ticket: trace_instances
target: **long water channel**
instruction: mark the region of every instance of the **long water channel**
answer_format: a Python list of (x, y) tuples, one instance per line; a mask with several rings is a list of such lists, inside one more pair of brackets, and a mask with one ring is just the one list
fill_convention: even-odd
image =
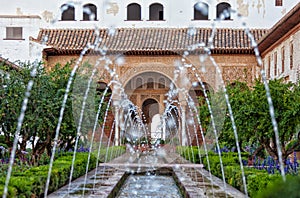
[(125, 182), (120, 191), (117, 197), (120, 198), (145, 198), (149, 197), (154, 198), (180, 198), (182, 197), (178, 188), (172, 176), (158, 175), (130, 175)]

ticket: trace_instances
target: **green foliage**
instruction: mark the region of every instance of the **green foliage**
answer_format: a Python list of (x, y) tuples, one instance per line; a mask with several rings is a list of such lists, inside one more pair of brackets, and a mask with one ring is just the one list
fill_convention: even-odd
[(247, 183), (248, 191), (251, 196), (251, 197), (255, 197), (266, 189), (266, 187), (270, 185), (278, 180), (282, 180), (282, 179), (281, 175), (275, 174), (276, 175), (270, 174), (266, 174), (264, 171), (258, 172), (258, 169), (256, 174), (254, 174), (248, 175), (247, 179)]
[[(44, 191), (47, 177), (48, 173), (49, 165), (40, 166), (34, 167), (22, 172), (13, 173), (13, 175), (10, 180), (9, 187), (9, 197), (39, 197), (43, 196)], [(52, 192), (56, 190), (66, 184), (69, 180), (70, 171), (72, 163), (72, 155), (66, 155), (58, 158), (54, 162), (51, 174), (51, 179), (49, 188), (49, 192)], [(73, 179), (85, 174), (86, 166), (88, 157), (88, 153), (77, 153), (75, 162), (74, 166), (74, 170)], [(91, 156), (89, 170), (96, 167), (96, 160), (95, 156)], [(0, 179), (0, 186), (4, 186), (5, 182), (5, 176)], [(4, 190), (0, 191), (0, 196), (2, 196), (3, 191)]]
[[(248, 194), (251, 197), (256, 197), (257, 195), (265, 190), (267, 186), (269, 186), (279, 179), (282, 179), (281, 175), (277, 174), (270, 174), (265, 170), (260, 170), (248, 167), (244, 167), (244, 173), (246, 181)], [(222, 174), (221, 169), (219, 155), (213, 152), (208, 152), (208, 160), (205, 154), (202, 150), (198, 151), (198, 147), (185, 147), (179, 146), (181, 147), (177, 147), (177, 152), (182, 156), (188, 160), (198, 163), (200, 160), (198, 153), (200, 152), (201, 160), (206, 170), (208, 170), (208, 162), (209, 159), (211, 173), (217, 177), (222, 178)], [(244, 187), (241, 169), (238, 157), (238, 153), (229, 152), (227, 153), (222, 153), (222, 161), (224, 169), (225, 179), (228, 184), (234, 187), (243, 192), (244, 192)], [(244, 151), (241, 155), (243, 160), (248, 160), (249, 154)]]
[(260, 198), (280, 198), (284, 196), (286, 196), (290, 198), (299, 198), (300, 196), (299, 188), (300, 182), (300, 178), (298, 175), (297, 177), (293, 176), (288, 176), (286, 182), (285, 182), (280, 178), (279, 177), (276, 181), (269, 184), (268, 184), (267, 188), (262, 189), (255, 197)]
[(199, 157), (205, 155), (205, 152), (201, 150), (198, 150), (197, 146), (177, 146), (176, 148), (176, 152), (178, 153), (186, 159), (192, 162), (193, 163), (201, 163), (200, 160), (201, 158)]
[[(121, 155), (126, 152), (126, 147), (124, 146), (114, 146), (112, 147), (102, 148), (100, 151), (100, 156), (99, 160), (103, 162), (107, 162)], [(93, 155), (96, 156), (98, 155), (98, 151), (97, 150), (93, 152)]]
[[(17, 157), (20, 158), (24, 157), (22, 151), (26, 150), (26, 145), (31, 142), (30, 155), (30, 164), (40, 165), (40, 162), (46, 163), (49, 159), (44, 154), (50, 155), (52, 150), (53, 141), (63, 101), (66, 91), (67, 85), (72, 69), (72, 63), (68, 63), (64, 66), (57, 64), (47, 72), (41, 63), (38, 63), (35, 77), (33, 78), (31, 74), (31, 70), (34, 65), (29, 63), (24, 63), (21, 70), (11, 70), (5, 65), (0, 65), (0, 70), (4, 71), (1, 79), (0, 86), (5, 88), (0, 90), (0, 117), (1, 129), (4, 133), (0, 138), (0, 144), (11, 149), (13, 141), (18, 119), (26, 88), (29, 81), (33, 79), (33, 85), (28, 102), (26, 111), (18, 143)], [(90, 76), (92, 64), (84, 63), (81, 68), (90, 70), (83, 72), (78, 72), (75, 79), (71, 85), (71, 89), (65, 107), (59, 135), (58, 149), (68, 150), (73, 148), (77, 133), (76, 126), (78, 123), (83, 101), (83, 95), (87, 89), (88, 80)], [(95, 94), (96, 90), (95, 83), (92, 83), (85, 107), (84, 116), (81, 128), (81, 136), (80, 140), (83, 140), (82, 144), (87, 143), (88, 134), (94, 125), (97, 109), (95, 102), (99, 102), (102, 95)], [(99, 122), (101, 122), (107, 103), (104, 101), (100, 114)]]
[[(49, 165), (34, 166), (20, 165), (13, 166), (12, 176), (10, 180), (8, 191), (8, 197), (42, 197), (45, 189), (46, 180), (48, 175)], [(73, 156), (73, 152), (63, 152), (58, 154), (53, 164), (50, 183), (49, 188), (49, 193), (50, 193), (65, 185), (69, 182), (70, 173), (72, 162)], [(77, 152), (74, 165), (74, 170), (72, 179), (75, 179), (85, 174), (87, 164), (88, 154), (87, 152)], [(100, 151), (100, 162), (109, 161), (114, 158), (119, 156), (125, 152), (125, 146), (115, 146), (113, 147), (102, 148)], [(2, 196), (8, 165), (5, 164), (0, 167), (0, 196)], [(89, 166), (89, 170), (95, 168), (98, 163), (96, 163), (97, 153), (93, 152), (92, 151)]]
[[(274, 132), (271, 120), (269, 107), (264, 84), (260, 81), (257, 81), (253, 87), (249, 87), (244, 83), (240, 82), (236, 82), (226, 87), (233, 113), (237, 129), (240, 147), (243, 149), (247, 146), (255, 146), (258, 150), (262, 146), (268, 153), (270, 155), (276, 159), (278, 159), (276, 147), (275, 133)], [(280, 142), (282, 146), (283, 156), (284, 160), (295, 148), (299, 147), (300, 143), (299, 139), (297, 135), (299, 131), (300, 117), (300, 89), (299, 84), (286, 83), (281, 80), (270, 80), (269, 83), (270, 92), (275, 110), (275, 117), (278, 124)], [(226, 145), (228, 148), (236, 147), (235, 139), (231, 120), (229, 116), (229, 112), (227, 112), (225, 118), (223, 127), (220, 131), (219, 140), (220, 144)], [(200, 115), (203, 122), (204, 129), (207, 131), (211, 126), (211, 122), (210, 115), (207, 108), (207, 105), (203, 105), (200, 109)], [(222, 99), (225, 96), (222, 90), (216, 96)], [(257, 154), (255, 150), (253, 154)], [(293, 144), (289, 143), (293, 141)], [(273, 144), (275, 146), (269, 146)]]
[[(13, 139), (16, 130), (17, 122), (20, 112), (26, 88), (29, 81), (33, 80), (33, 85), (28, 102), (22, 127), (20, 134), (20, 138), (18, 142), (18, 148), (17, 155), (19, 155), (26, 150), (26, 145), (29, 141), (32, 145), (31, 152), (31, 163), (36, 164), (46, 149), (48, 153), (50, 153), (52, 141), (59, 116), (61, 105), (70, 73), (71, 69), (71, 64), (66, 64), (65, 66), (57, 65), (50, 71), (46, 72), (46, 71), (41, 63), (36, 63), (36, 74), (34, 78), (31, 75), (33, 64), (26, 64), (24, 63), (21, 70), (12, 70), (5, 74), (8, 76), (2, 79), (0, 86), (5, 88), (0, 90), (0, 106), (4, 108), (0, 108), (0, 123), (2, 123), (1, 129), (4, 133), (3, 141), (8, 147), (12, 147)], [(64, 138), (69, 137), (69, 142), (73, 141), (74, 134), (75, 126), (72, 116), (72, 110), (70, 107), (71, 101), (68, 100), (64, 114), (64, 118), (60, 132), (61, 137), (61, 141), (64, 145)], [(7, 71), (5, 64), (4, 66), (0, 66), (0, 70)]]

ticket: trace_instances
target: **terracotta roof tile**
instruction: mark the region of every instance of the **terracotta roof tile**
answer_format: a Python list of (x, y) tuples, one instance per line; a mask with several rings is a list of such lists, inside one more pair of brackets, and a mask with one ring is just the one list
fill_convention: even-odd
[(0, 64), (4, 64), (8, 66), (12, 69), (17, 70), (17, 71), (20, 70), (20, 67), (16, 64), (12, 62), (7, 59), (4, 58), (0, 56)]
[[(168, 52), (181, 53), (188, 49), (189, 46), (203, 42), (207, 44), (212, 32), (212, 29), (204, 28), (197, 28), (194, 35), (189, 35), (189, 28), (121, 28), (119, 29), (115, 29), (115, 34), (110, 34), (107, 29), (99, 29), (99, 36), (102, 41), (98, 43), (100, 48), (106, 47), (109, 53), (125, 53), (130, 52), (131, 54), (138, 53), (140, 54), (149, 52), (154, 53), (161, 53)], [(52, 49), (51, 52), (62, 53), (77, 53), (83, 49), (88, 43), (94, 43), (96, 38), (96, 32), (92, 29), (41, 29), (37, 38), (32, 38), (30, 39), (36, 42), (42, 42), (44, 35), (48, 38), (46, 45)], [(225, 53), (239, 53), (243, 52), (248, 53), (252, 53), (252, 48), (247, 35), (243, 29), (227, 29), (216, 29), (214, 40), (214, 52)], [(256, 40), (260, 39), (268, 31), (265, 29), (254, 29), (250, 31)]]

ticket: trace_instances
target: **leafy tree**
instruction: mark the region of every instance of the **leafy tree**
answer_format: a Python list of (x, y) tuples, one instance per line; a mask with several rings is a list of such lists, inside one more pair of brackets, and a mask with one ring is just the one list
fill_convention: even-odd
[[(256, 151), (254, 151), (253, 156), (263, 149), (265, 149), (273, 158), (278, 159), (275, 135), (271, 120), (268, 102), (267, 103), (266, 91), (263, 83), (257, 80), (253, 87), (248, 87), (245, 83), (237, 82), (227, 87), (230, 103), (232, 108), (239, 139), (239, 144), (243, 147), (247, 145), (256, 145)], [(278, 123), (279, 133), (279, 138), (282, 148), (282, 156), (285, 160), (288, 155), (292, 153), (300, 144), (298, 134), (300, 118), (300, 88), (298, 84), (289, 83), (285, 83), (281, 80), (270, 80), (269, 83), (270, 91), (275, 111), (275, 117)], [(223, 127), (218, 140), (225, 145), (231, 147), (235, 147), (235, 142), (232, 125), (228, 112), (227, 112)], [(209, 128), (211, 120), (209, 118), (205, 128)], [(205, 105), (201, 108), (205, 111)], [(207, 117), (207, 112), (203, 114)]]
[[(20, 138), (18, 141), (18, 146), (17, 155), (22, 155), (22, 151), (26, 151), (26, 145), (31, 144), (32, 159), (31, 160), (35, 165), (46, 150), (50, 155), (52, 143), (54, 135), (65, 90), (66, 85), (70, 74), (71, 68), (70, 63), (64, 66), (56, 65), (52, 70), (48, 72), (42, 67), (41, 62), (37, 67), (36, 75), (33, 79), (31, 75), (32, 64), (26, 64), (24, 63), (21, 70), (17, 71), (13, 70), (9, 71), (7, 66), (3, 65), (1, 66), (1, 70), (5, 72), (6, 70), (6, 77), (2, 78), (1, 83), (0, 97), (1, 99), (0, 103), (1, 107), (0, 112), (0, 118), (1, 128), (4, 134), (5, 140), (5, 144), (12, 148), (13, 139), (14, 138), (17, 125), (17, 120), (19, 116), (24, 95), (28, 83), (31, 79), (35, 80), (33, 86), (25, 114), (24, 120), (20, 134)], [(72, 117), (71, 100), (69, 99), (65, 113), (62, 126), (60, 132), (60, 140), (65, 144), (69, 144), (73, 141), (75, 129), (75, 125)], [(69, 137), (68, 141), (64, 140)]]

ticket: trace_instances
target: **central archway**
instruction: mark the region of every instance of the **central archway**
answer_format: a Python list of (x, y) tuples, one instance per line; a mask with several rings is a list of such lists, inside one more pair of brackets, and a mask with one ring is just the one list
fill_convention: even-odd
[(142, 110), (145, 124), (147, 125), (150, 133), (148, 138), (152, 139), (150, 140), (156, 139), (161, 137), (161, 136), (158, 131), (158, 128), (160, 124), (159, 104), (155, 99), (150, 98), (144, 101), (142, 105)]
[(160, 114), (164, 112), (164, 108), (165, 106), (163, 101), (167, 99), (166, 95), (170, 89), (171, 86), (175, 87), (172, 81), (168, 77), (163, 74), (156, 72), (152, 71), (148, 71), (136, 75), (134, 76), (125, 84), (124, 89), (127, 95), (132, 102), (140, 109), (142, 109), (142, 104), (143, 106), (144, 101), (151, 98), (156, 101), (161, 108), (159, 108), (159, 112)]
[(143, 121), (147, 129), (147, 135), (148, 139), (154, 141), (159, 138), (163, 138), (161, 123), (161, 118), (164, 112), (165, 112), (166, 104), (163, 102), (167, 100), (167, 93), (170, 91), (171, 87), (175, 87), (171, 79), (170, 79), (165, 75), (161, 73), (153, 71), (145, 71), (134, 76), (128, 81), (124, 87), (124, 89), (128, 97), (142, 112), (143, 117)]

